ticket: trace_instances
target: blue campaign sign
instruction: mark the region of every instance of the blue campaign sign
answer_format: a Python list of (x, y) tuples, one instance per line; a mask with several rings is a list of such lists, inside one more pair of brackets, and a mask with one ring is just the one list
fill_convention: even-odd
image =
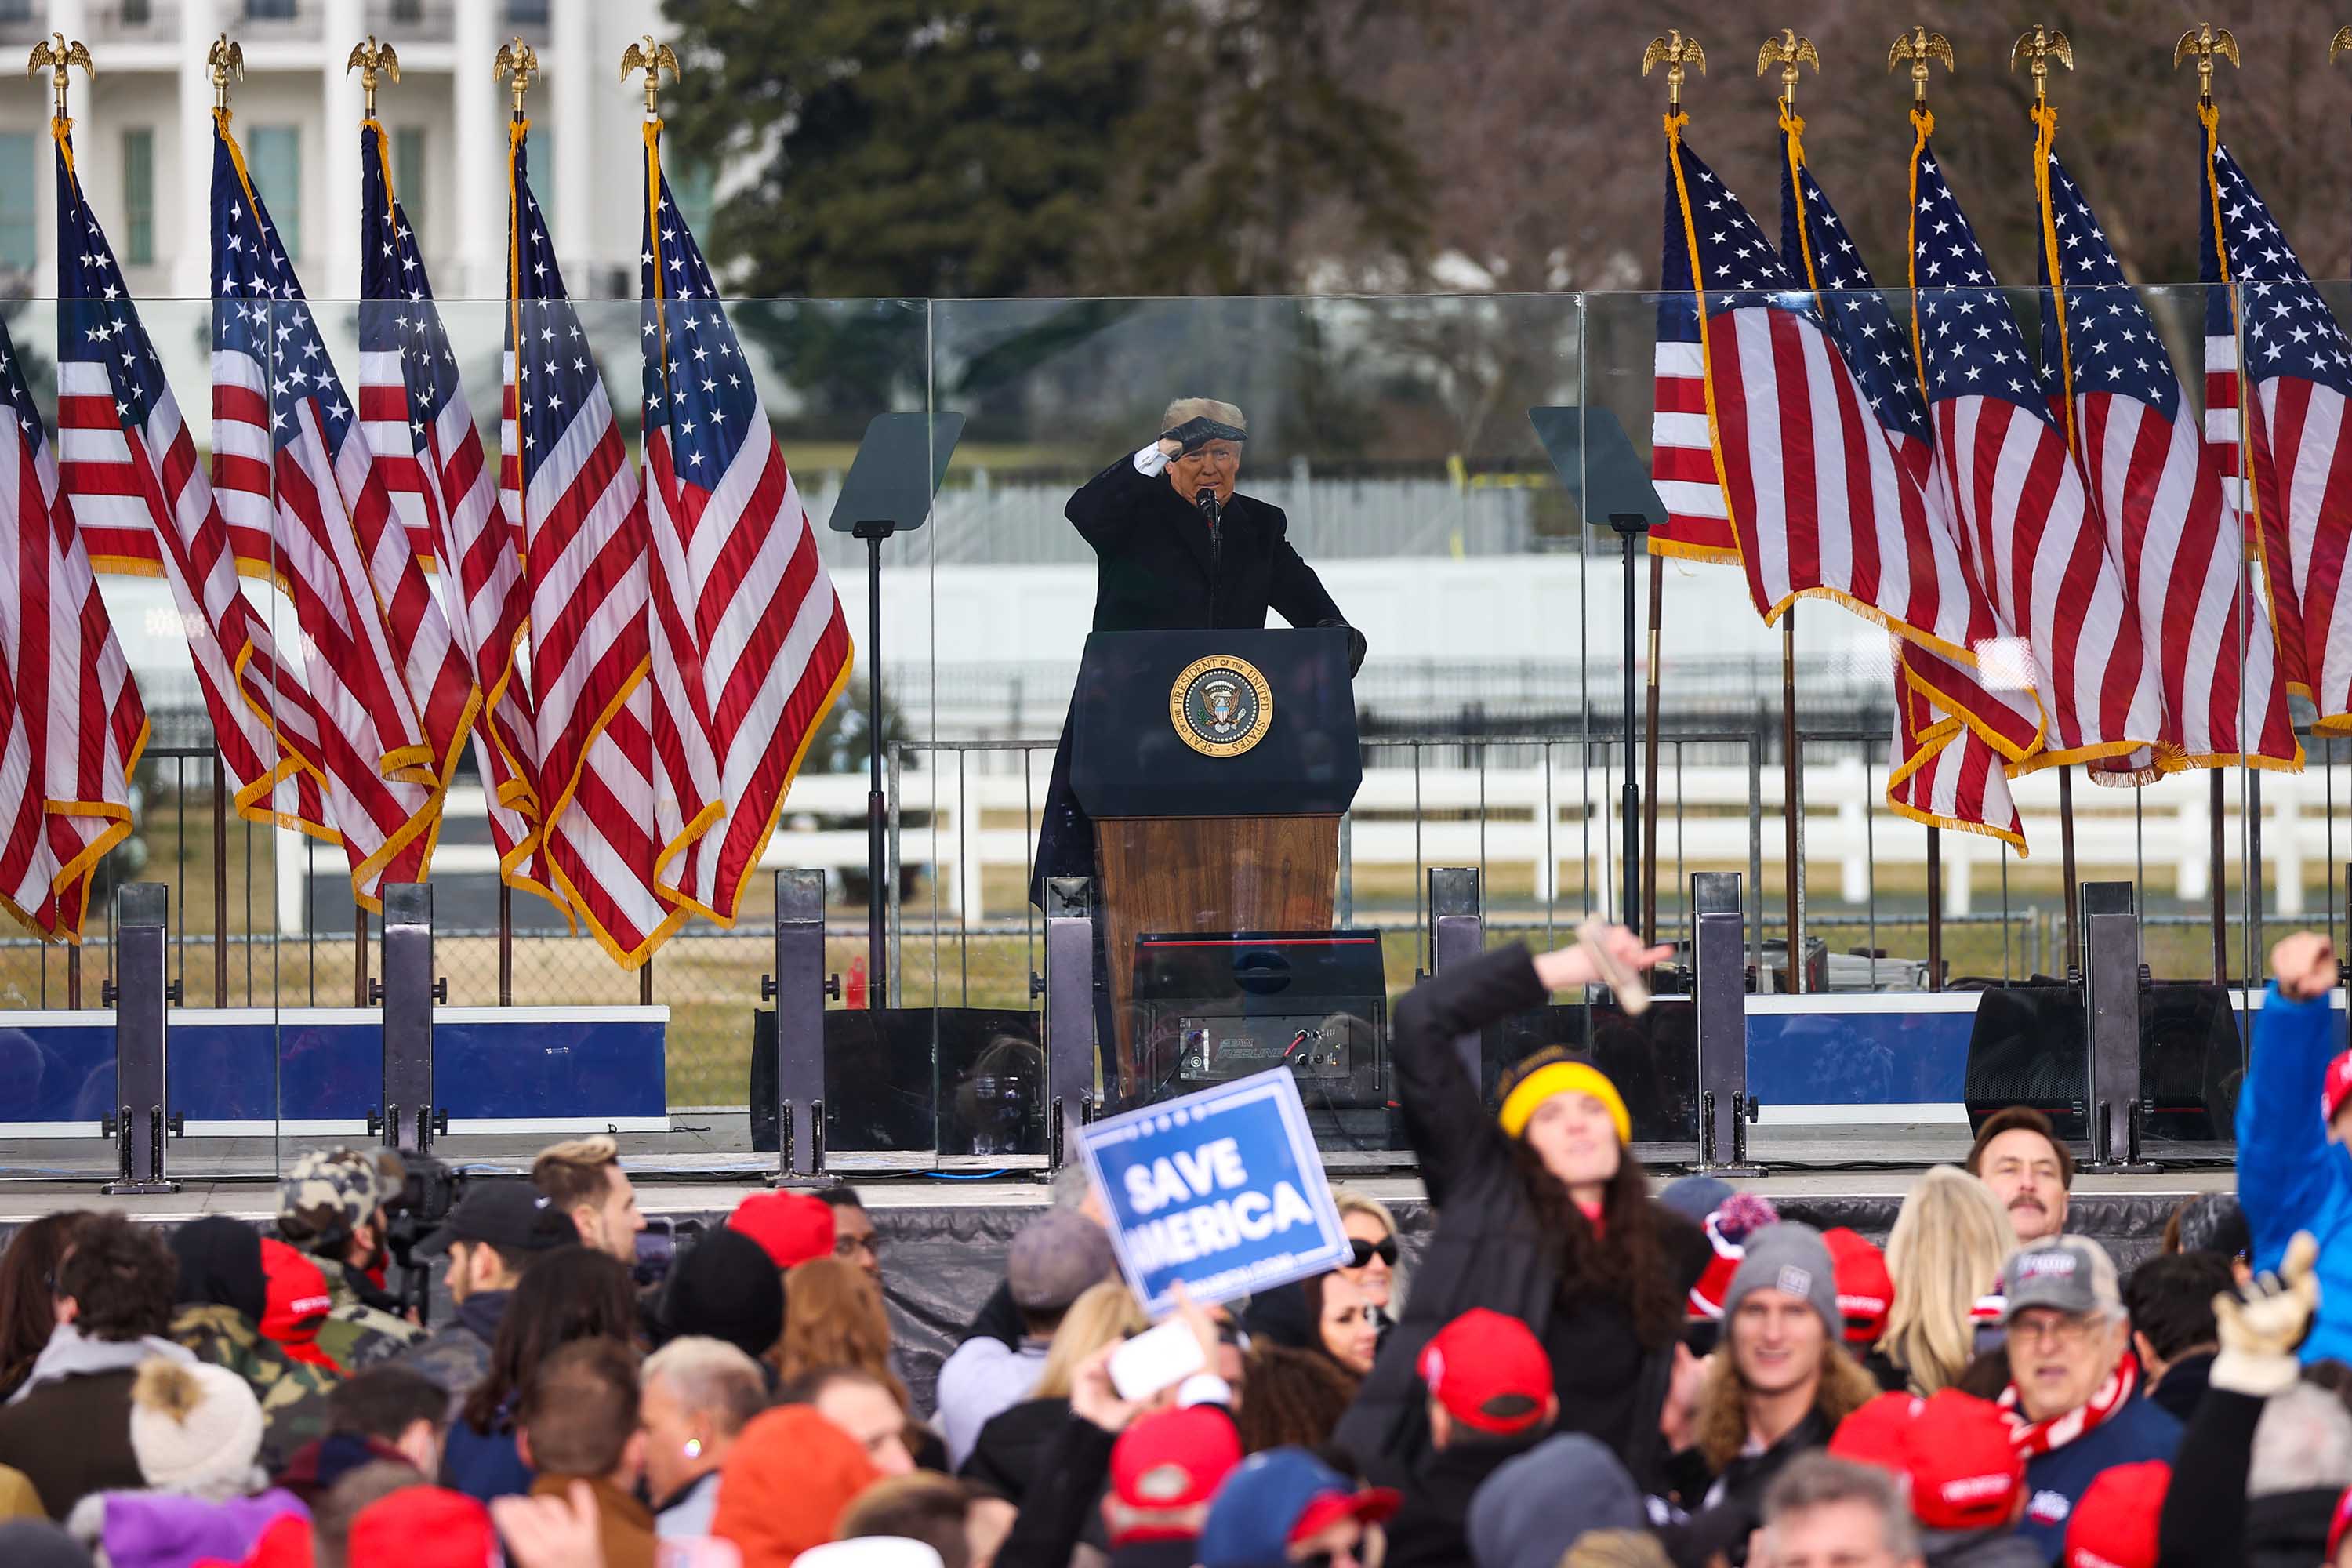
[(1080, 1136), (1085, 1158), (1112, 1220), (1111, 1236), (1126, 1278), (1148, 1312), (1156, 1316), (1172, 1309), (1171, 1287), (1180, 1280), (1200, 1303), (1220, 1301), (1325, 1272), (1351, 1256), (1292, 1074), (1277, 1068), (1091, 1124)]

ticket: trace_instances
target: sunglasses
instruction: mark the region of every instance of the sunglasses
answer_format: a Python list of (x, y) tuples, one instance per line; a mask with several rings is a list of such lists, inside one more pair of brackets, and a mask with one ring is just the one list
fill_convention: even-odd
[(1350, 1240), (1352, 1261), (1349, 1267), (1360, 1268), (1368, 1266), (1376, 1256), (1383, 1264), (1393, 1268), (1398, 1259), (1399, 1250), (1394, 1237), (1384, 1238), (1377, 1244), (1355, 1237)]

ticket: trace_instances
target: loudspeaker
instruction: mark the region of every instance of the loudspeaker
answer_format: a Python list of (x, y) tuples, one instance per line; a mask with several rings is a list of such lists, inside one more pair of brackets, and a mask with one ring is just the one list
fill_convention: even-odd
[[(1995, 1110), (2023, 1103), (2045, 1113), (2062, 1139), (2088, 1140), (2086, 1022), (2081, 988), (2053, 984), (1989, 988), (1981, 994), (1969, 1042), (1963, 1093), (1972, 1132)], [(2245, 1060), (2244, 1046), (2228, 990), (2208, 983), (2164, 982), (2145, 986), (2141, 999), (2139, 1099), (2147, 1135), (2182, 1142), (2225, 1141), (2233, 1136), (2235, 1100)]]
[[(974, 1008), (829, 1009), (824, 1016), (824, 1135), (826, 1149), (950, 1155), (1037, 1154), (1045, 1152), (1045, 1111), (1040, 1016), (1031, 1012)], [(754, 1151), (776, 1151), (776, 1028), (773, 1009), (755, 1009), (749, 1079), (751, 1133)]]

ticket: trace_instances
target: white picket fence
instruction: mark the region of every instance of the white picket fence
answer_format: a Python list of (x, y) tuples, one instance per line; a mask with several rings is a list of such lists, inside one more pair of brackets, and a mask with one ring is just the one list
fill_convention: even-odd
[[(1550, 766), (1368, 768), (1349, 820), (1348, 851), (1356, 871), (1447, 865), (1529, 868), (1538, 901), (1589, 882), (1611, 903), (1619, 852), (1617, 774), (1580, 769), (1577, 747), (1560, 744)], [(1023, 778), (1016, 752), (989, 752), (930, 753), (938, 766), (907, 769), (898, 781), (899, 858), (936, 873), (942, 911), (969, 921), (1021, 912), (1000, 876), (993, 907), (984, 890), (987, 871), (1027, 868), (1052, 755), (1038, 751)], [(2133, 874), (2143, 863), (2151, 887), (2168, 878), (2179, 899), (2202, 900), (2210, 889), (2210, 775), (2194, 773), (2136, 791), (2103, 789), (2077, 780), (2074, 792), (2079, 876)], [(1751, 778), (1746, 766), (1668, 766), (1662, 771), (1657, 852), (1665, 882), (1677, 868), (1746, 869), (1758, 835), (1763, 865), (1782, 861), (1783, 776), (1776, 766), (1760, 772), (1751, 820)], [(1873, 868), (1924, 865), (1926, 831), (1884, 809), (1884, 771), (1850, 759), (1809, 763), (1802, 775), (1804, 856), (1814, 875), (1834, 862), (1845, 902), (1866, 900)], [(2305, 876), (2331, 856), (2328, 809), (2352, 817), (2352, 765), (2262, 777), (2262, 847), (2269, 907), (2287, 916), (2303, 910)], [(765, 867), (863, 868), (866, 851), (863, 826), (822, 826), (863, 817), (867, 780), (857, 773), (803, 775), (766, 852)], [(1970, 914), (1979, 874), (1997, 868), (2003, 847), (1993, 839), (1947, 832), (1942, 846), (1947, 914)], [(2055, 863), (2060, 847), (2056, 773), (2043, 772), (2013, 784), (2033, 858)], [(432, 868), (436, 878), (495, 873), (489, 846), (445, 841)], [(280, 930), (301, 929), (300, 855), (278, 855)], [(2243, 775), (2223, 774), (2227, 858), (2243, 854)], [(481, 816), (478, 791), (453, 791), (448, 811), (456, 818)], [(2332, 851), (2352, 855), (2352, 820)]]

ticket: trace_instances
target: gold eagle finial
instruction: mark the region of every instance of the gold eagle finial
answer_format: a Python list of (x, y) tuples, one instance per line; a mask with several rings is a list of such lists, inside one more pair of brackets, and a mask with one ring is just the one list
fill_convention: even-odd
[(2209, 21), (2184, 32), (2177, 45), (2173, 64), (2176, 69), (2191, 58), (2196, 58), (2199, 74), (2199, 95), (2201, 102), (2210, 102), (2215, 58), (2226, 58), (2234, 68), (2242, 65), (2238, 44), (2228, 28), (2216, 29)]
[(1781, 101), (1792, 106), (1801, 65), (1809, 64), (1819, 73), (1821, 64), (1815, 47), (1810, 39), (1797, 34), (1793, 28), (1784, 27), (1778, 37), (1767, 37), (1758, 56), (1757, 75), (1761, 78), (1775, 63), (1781, 66)]
[(1645, 48), (1642, 62), (1642, 73), (1645, 78), (1654, 66), (1662, 62), (1667, 66), (1666, 79), (1670, 110), (1679, 110), (1686, 69), (1694, 67), (1703, 75), (1706, 68), (1703, 48), (1695, 37), (1687, 38), (1677, 29), (1672, 29), (1668, 35), (1654, 38)]
[(1943, 34), (1929, 31), (1923, 26), (1916, 26), (1908, 33), (1898, 37), (1890, 47), (1886, 68), (1891, 71), (1908, 64), (1915, 92), (1915, 103), (1925, 104), (1932, 61), (1940, 60), (1948, 72), (1956, 68), (1951, 45)]
[(208, 49), (207, 62), (215, 93), (215, 108), (225, 110), (228, 107), (229, 85), (232, 79), (241, 79), (244, 73), (244, 58), (240, 45), (223, 32)]
[(657, 41), (649, 33), (625, 47), (620, 60), (621, 79), (625, 81), (633, 71), (643, 71), (647, 118), (657, 118), (657, 99), (661, 71), (667, 69), (675, 80), (680, 72), (678, 60), (673, 47)]
[(517, 120), (524, 117), (525, 98), (531, 77), (540, 73), (539, 62), (535, 51), (519, 36), (499, 47), (494, 59), (493, 76), (509, 79), (512, 96), (512, 113)]
[(28, 61), (27, 75), (37, 75), (45, 69), (51, 70), (55, 98), (55, 115), (60, 120), (68, 118), (68, 68), (77, 66), (83, 69), (87, 78), (94, 80), (94, 65), (86, 45), (80, 40), (68, 41), (62, 33), (53, 33), (49, 38), (33, 47)]
[(2331, 65), (2340, 54), (2352, 49), (2352, 24), (2338, 28), (2331, 40), (2329, 47), (2329, 58)]
[(2021, 62), (2028, 62), (2037, 106), (2046, 101), (2048, 61), (2053, 58), (2071, 70), (2074, 64), (2071, 42), (2063, 31), (2038, 24), (2020, 37), (2013, 47), (2011, 65), (2013, 71)]
[(380, 43), (372, 33), (363, 43), (354, 46), (347, 61), (346, 71), (360, 69), (364, 97), (364, 115), (367, 120), (376, 119), (376, 95), (380, 81), (386, 78), (396, 84), (400, 79), (400, 66), (396, 51), (390, 43)]

